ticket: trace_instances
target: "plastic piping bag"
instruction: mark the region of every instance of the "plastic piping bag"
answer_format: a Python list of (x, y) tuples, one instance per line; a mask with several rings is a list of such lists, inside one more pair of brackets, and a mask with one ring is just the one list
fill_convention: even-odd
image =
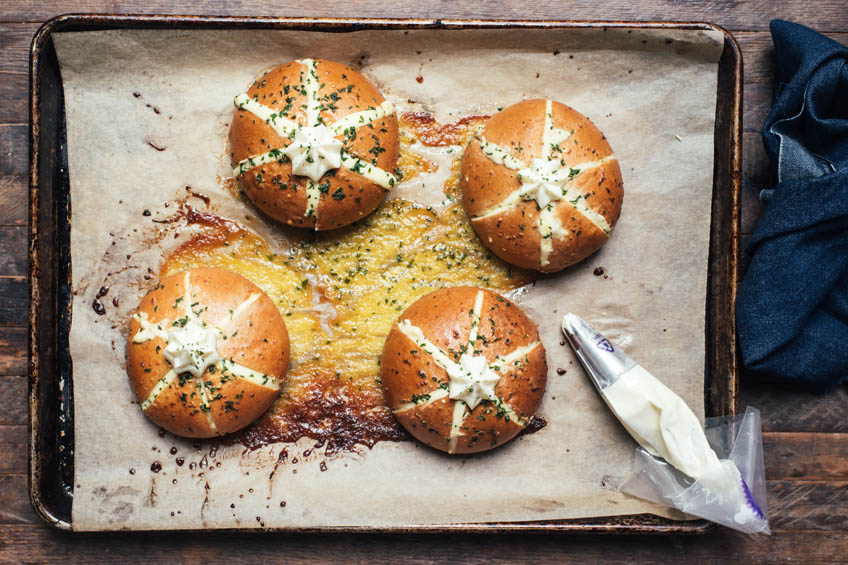
[(749, 407), (743, 417), (708, 420), (706, 431), (682, 399), (615, 346), (582, 319), (572, 314), (563, 317), (562, 329), (593, 383), (610, 409), (638, 443), (633, 472), (620, 487), (620, 491), (747, 533), (771, 533), (768, 524), (759, 412)]

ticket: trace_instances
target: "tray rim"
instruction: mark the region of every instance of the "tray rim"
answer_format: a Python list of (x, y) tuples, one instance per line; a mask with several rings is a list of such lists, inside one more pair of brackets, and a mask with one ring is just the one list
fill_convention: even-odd
[[(299, 30), (345, 32), (373, 29), (438, 29), (453, 30), (507, 28), (542, 29), (563, 29), (612, 28), (709, 30), (721, 33), (725, 41), (721, 59), (729, 58), (730, 76), (724, 77), (729, 89), (729, 107), (720, 109), (721, 83), (717, 84), (716, 127), (714, 139), (714, 165), (707, 290), (705, 381), (710, 382), (711, 363), (724, 370), (725, 377), (718, 383), (724, 394), (720, 396), (710, 387), (705, 387), (705, 409), (712, 415), (732, 415), (737, 413), (738, 395), (737, 383), (739, 355), (736, 345), (734, 310), (738, 276), (742, 142), (742, 53), (733, 35), (717, 24), (695, 21), (628, 21), (443, 19), (271, 17), (146, 14), (96, 14), (70, 13), (57, 16), (45, 22), (34, 35), (30, 49), (29, 274), (30, 292), (28, 346), (28, 395), (29, 413), (28, 448), (28, 487), (31, 503), (37, 515), (49, 525), (62, 530), (73, 530), (72, 521), (61, 516), (41, 491), (43, 439), (39, 431), (43, 412), (39, 349), (42, 338), (36, 322), (42, 311), (40, 284), (43, 280), (39, 258), (39, 239), (41, 223), (41, 84), (42, 56), (49, 47), (52, 33), (112, 29), (220, 29), (224, 28)], [(703, 533), (715, 529), (715, 525), (703, 520), (678, 522), (647, 514), (540, 521), (465, 523), (379, 527), (345, 526), (263, 528), (257, 531), (300, 533), (548, 533), (611, 533), (634, 534)], [(727, 169), (719, 170), (721, 143), (726, 140), (718, 136), (719, 114), (729, 110)], [(726, 295), (716, 294), (712, 280), (715, 268), (726, 277)], [(726, 183), (728, 202), (719, 203), (723, 179)], [(251, 529), (215, 529), (220, 532), (255, 532)], [(728, 234), (719, 230), (721, 222), (727, 223)], [(64, 122), (64, 107), (59, 110)]]

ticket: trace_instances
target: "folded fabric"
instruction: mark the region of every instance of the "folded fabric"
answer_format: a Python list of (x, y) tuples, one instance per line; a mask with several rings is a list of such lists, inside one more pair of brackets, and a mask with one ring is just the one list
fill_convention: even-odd
[(778, 186), (763, 193), (766, 207), (747, 250), (753, 259), (739, 290), (737, 302), (737, 329), (744, 366), (775, 379), (802, 384), (822, 392), (848, 379), (848, 48), (802, 25), (775, 19), (770, 23), (775, 49), (775, 100), (762, 131), (766, 151), (777, 174)]

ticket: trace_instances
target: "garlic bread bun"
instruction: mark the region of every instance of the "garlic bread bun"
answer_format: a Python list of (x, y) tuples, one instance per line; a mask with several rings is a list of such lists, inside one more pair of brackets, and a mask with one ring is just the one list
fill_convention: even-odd
[(289, 363), (289, 336), (283, 319), (273, 302), (259, 287), (240, 275), (223, 269), (211, 268), (195, 268), (164, 278), (142, 300), (131, 320), (127, 348), (127, 370), (131, 386), (143, 412), (156, 424), (177, 435), (196, 438), (207, 438), (227, 434), (245, 427), (263, 414), (277, 397)]
[(588, 257), (607, 241), (620, 215), (623, 196), (623, 187), (619, 165), (605, 136), (589, 119), (567, 105), (550, 100), (536, 99), (523, 101), (508, 107), (488, 120), (483, 131), (467, 145), (462, 158), (460, 184), (465, 208), (480, 239), (495, 254), (513, 265), (545, 272), (559, 271)]
[(275, 220), (299, 227), (327, 230), (350, 224), (373, 211), (397, 181), (394, 172), (397, 166), (399, 143), (397, 116), (392, 104), (360, 73), (340, 63), (324, 60), (303, 59), (288, 62), (260, 76), (245, 93), (238, 94), (234, 100), (236, 106), (229, 133), (230, 156), (234, 176), (247, 195), (260, 210)]
[(435, 291), (419, 299), (404, 311), (388, 334), (381, 359), (381, 382), (386, 402), (402, 426), (418, 440), (436, 449), (452, 454), (475, 453), (492, 449), (512, 439), (527, 425), (540, 404), (546, 386), (547, 370), (546, 353), (535, 324), (515, 305), (494, 292), (474, 287), (454, 287)]

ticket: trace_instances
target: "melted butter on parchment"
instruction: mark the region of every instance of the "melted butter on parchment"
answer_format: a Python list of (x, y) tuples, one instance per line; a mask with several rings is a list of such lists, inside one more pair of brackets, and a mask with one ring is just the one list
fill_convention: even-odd
[[(305, 435), (326, 442), (331, 450), (404, 437), (382, 399), (379, 362), (387, 333), (400, 314), (417, 299), (439, 288), (471, 284), (503, 293), (531, 282), (531, 274), (511, 267), (487, 251), (478, 240), (460, 203), (434, 210), (400, 198), (384, 202), (374, 213), (350, 226), (324, 234), (285, 228), (290, 240), (287, 252), (277, 254), (257, 235), (226, 223), (205, 228), (216, 234), (204, 233), (178, 248), (163, 264), (161, 277), (197, 266), (220, 267), (242, 274), (263, 289), (277, 305), (290, 333), (292, 361), (280, 398), (260, 421), (235, 439), (253, 447), (276, 441), (293, 441)], [(420, 126), (411, 126), (401, 118), (401, 152), (399, 166), (405, 179), (436, 173), (436, 164), (408, 150), (414, 144), (437, 146), (435, 136), (421, 140)], [(452, 163), (445, 187), (448, 191), (455, 185), (461, 150)], [(441, 139), (445, 146), (457, 143), (457, 128)], [(468, 130), (478, 124), (469, 121)]]

